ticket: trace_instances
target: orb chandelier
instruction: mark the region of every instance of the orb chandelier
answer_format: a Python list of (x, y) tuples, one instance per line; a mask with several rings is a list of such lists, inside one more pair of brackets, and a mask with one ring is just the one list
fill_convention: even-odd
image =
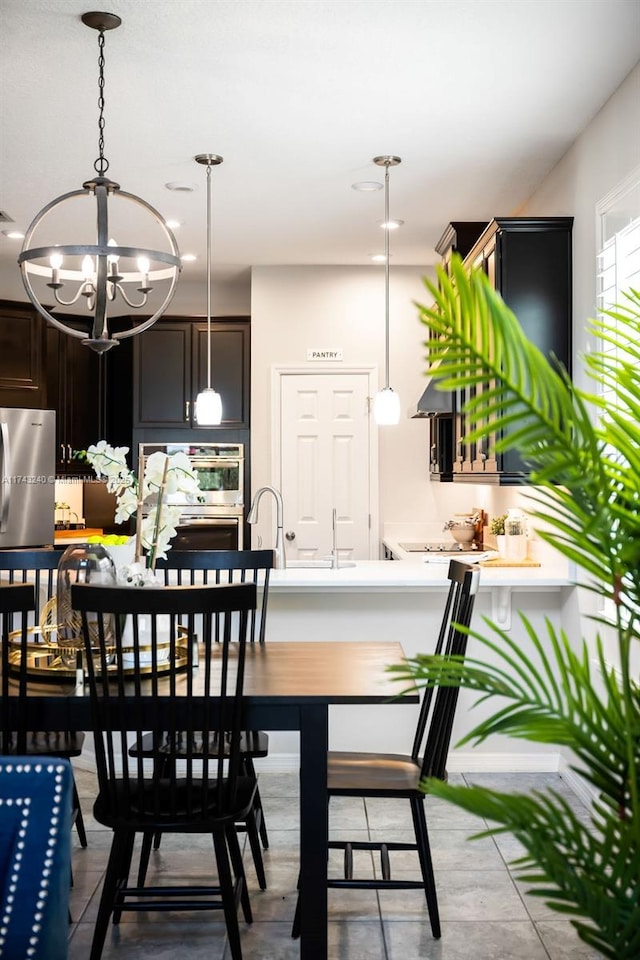
[(374, 163), (385, 168), (384, 195), (384, 220), (382, 225), (385, 232), (385, 251), (384, 255), (385, 271), (385, 384), (384, 389), (378, 392), (374, 399), (373, 413), (375, 422), (379, 425), (395, 425), (399, 423), (400, 417), (400, 402), (398, 394), (390, 387), (389, 376), (390, 329), (389, 314), (389, 288), (390, 284), (389, 267), (389, 236), (391, 228), (391, 223), (389, 217), (389, 167), (399, 165), (402, 158), (395, 156), (386, 155), (373, 158)]
[(207, 187), (206, 243), (207, 257), (207, 387), (196, 396), (195, 411), (196, 420), (199, 425), (220, 425), (222, 418), (222, 402), (220, 394), (212, 388), (211, 370), (212, 366), (212, 349), (211, 290), (212, 284), (211, 223), (211, 171), (212, 167), (220, 164), (224, 161), (221, 156), (213, 154), (201, 154), (194, 157), (197, 163), (206, 165)]
[[(94, 163), (95, 176), (83, 183), (83, 189), (70, 192), (51, 201), (37, 214), (28, 228), (18, 260), (26, 292), (39, 314), (64, 333), (76, 337), (98, 353), (105, 352), (125, 338), (144, 332), (165, 312), (174, 294), (181, 267), (179, 251), (173, 234), (157, 211), (141, 198), (121, 190), (120, 185), (106, 177), (109, 163), (104, 154), (105, 106), (104, 58), (105, 32), (120, 27), (121, 18), (114, 14), (90, 11), (82, 15), (82, 23), (98, 32), (98, 108), (98, 157)], [(107, 316), (112, 303), (124, 311), (145, 309), (146, 317), (130, 329), (110, 333)], [(72, 318), (55, 316), (46, 305), (53, 299), (61, 307), (83, 309)], [(75, 225), (82, 214), (87, 225), (84, 240), (74, 236), (81, 229)], [(142, 242), (130, 243), (124, 235), (134, 230)]]

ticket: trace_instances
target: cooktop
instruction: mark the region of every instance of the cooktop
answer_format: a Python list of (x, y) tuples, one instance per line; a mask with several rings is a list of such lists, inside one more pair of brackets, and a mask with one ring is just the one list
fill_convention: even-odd
[(467, 554), (479, 552), (475, 547), (469, 547), (458, 543), (453, 541), (407, 541), (398, 543), (399, 547), (408, 552), (435, 552), (443, 554)]

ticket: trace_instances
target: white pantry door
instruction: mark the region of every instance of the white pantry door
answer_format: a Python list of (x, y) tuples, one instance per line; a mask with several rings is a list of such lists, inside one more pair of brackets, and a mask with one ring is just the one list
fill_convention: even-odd
[(365, 371), (340, 373), (280, 374), (280, 470), (284, 509), (285, 550), (290, 559), (321, 559), (332, 550), (332, 510), (336, 509), (337, 548), (341, 559), (369, 559), (371, 555), (371, 437), (369, 407), (370, 383), (369, 374)]

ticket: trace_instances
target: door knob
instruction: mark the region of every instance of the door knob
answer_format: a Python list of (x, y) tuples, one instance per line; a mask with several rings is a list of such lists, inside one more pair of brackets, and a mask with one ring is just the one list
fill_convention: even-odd
[(296, 535), (294, 531), (288, 531), (285, 533), (285, 537), (287, 541), (292, 541), (294, 540)]

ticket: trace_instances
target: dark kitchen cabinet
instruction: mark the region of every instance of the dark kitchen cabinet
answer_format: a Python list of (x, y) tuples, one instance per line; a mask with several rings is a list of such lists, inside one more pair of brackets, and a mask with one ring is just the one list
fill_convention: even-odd
[(225, 318), (212, 320), (211, 385), (222, 395), (223, 419), (219, 427), (199, 428), (195, 418), (195, 402), (197, 394), (207, 386), (207, 322), (200, 320), (161, 320), (139, 338), (134, 338), (134, 429), (139, 430), (172, 428), (179, 431), (199, 429), (216, 430), (249, 429), (250, 375), (250, 323), (248, 318)]
[(46, 349), (45, 322), (30, 304), (0, 300), (0, 406), (30, 408), (34, 409), (46, 407), (45, 353)]
[(56, 473), (63, 476), (83, 475), (90, 471), (86, 463), (73, 458), (73, 451), (83, 449), (101, 439), (101, 411), (104, 405), (105, 377), (104, 371), (107, 355), (99, 355), (82, 343), (80, 339), (59, 330), (51, 324), (47, 324), (46, 332), (47, 344), (47, 406), (56, 410)]
[[(464, 260), (465, 264), (482, 268), (493, 285), (516, 316), (527, 337), (548, 356), (554, 356), (571, 372), (572, 280), (572, 218), (509, 218), (493, 219), (471, 247)], [(431, 420), (432, 463), (438, 463), (438, 470), (430, 470), (433, 479), (451, 479), (455, 482), (477, 482), (510, 485), (526, 482), (527, 472), (516, 450), (497, 453), (495, 446), (497, 435), (472, 444), (465, 441), (469, 430), (463, 408), (468, 396), (457, 390), (451, 397), (452, 419)], [(451, 464), (442, 462), (447, 452), (447, 442), (442, 433), (451, 430)]]
[(453, 423), (451, 414), (439, 414), (430, 418), (430, 433), (429, 468), (431, 478), (440, 481), (451, 481), (453, 477)]
[(454, 253), (458, 253), (464, 260), (476, 242), (488, 225), (486, 221), (452, 221), (446, 228), (436, 246), (436, 252), (441, 255), (441, 264), (449, 275), (450, 270), (450, 262)]

